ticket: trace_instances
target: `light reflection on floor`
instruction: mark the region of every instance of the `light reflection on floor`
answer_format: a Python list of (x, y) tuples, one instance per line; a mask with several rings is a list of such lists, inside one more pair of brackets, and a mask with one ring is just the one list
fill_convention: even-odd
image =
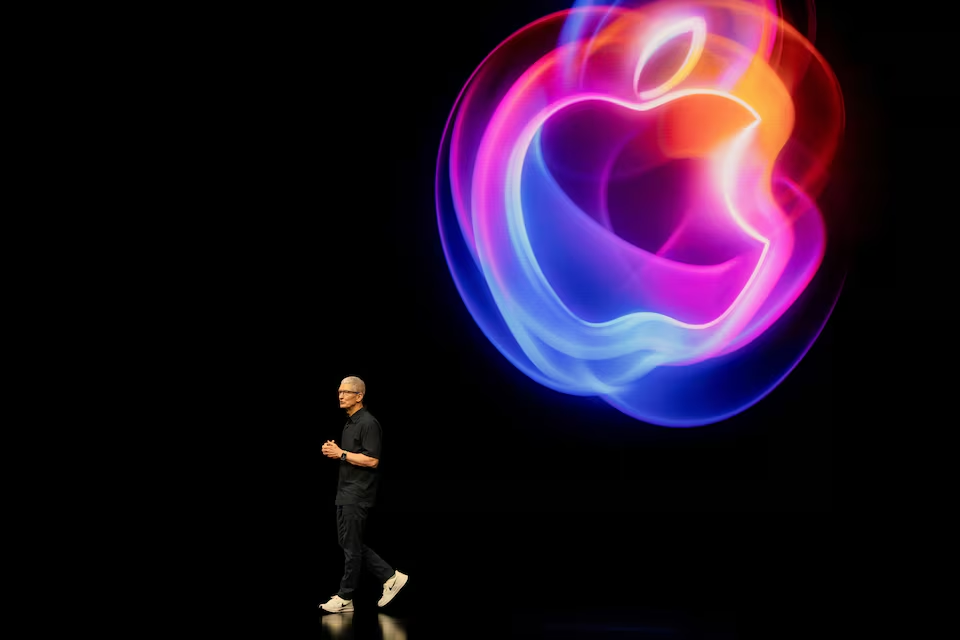
[(426, 636), (460, 637), (470, 631), (489, 637), (574, 638), (657, 638), (661, 640), (733, 640), (739, 637), (730, 624), (706, 625), (695, 617), (674, 614), (667, 616), (636, 612), (630, 614), (607, 612), (592, 615), (538, 614), (479, 612), (454, 614), (434, 610), (424, 617), (418, 616), (416, 624), (412, 625), (409, 619), (372, 612), (321, 615), (321, 637), (342, 640), (361, 638), (365, 640), (406, 640), (411, 629), (427, 632)]
[(355, 613), (343, 613), (341, 614), (326, 614), (321, 616), (321, 627), (322, 637), (327, 637), (337, 640), (344, 640), (356, 638), (376, 638), (375, 628), (379, 627), (380, 639), (385, 640), (407, 640), (406, 626), (403, 621), (397, 618), (381, 613), (376, 616), (376, 623), (369, 616), (362, 616), (355, 620)]

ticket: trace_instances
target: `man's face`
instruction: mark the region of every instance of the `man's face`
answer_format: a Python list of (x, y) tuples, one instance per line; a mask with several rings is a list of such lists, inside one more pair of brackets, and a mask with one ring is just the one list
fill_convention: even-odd
[(357, 393), (355, 388), (348, 383), (342, 382), (339, 388), (339, 401), (341, 409), (349, 410), (360, 402), (361, 395)]

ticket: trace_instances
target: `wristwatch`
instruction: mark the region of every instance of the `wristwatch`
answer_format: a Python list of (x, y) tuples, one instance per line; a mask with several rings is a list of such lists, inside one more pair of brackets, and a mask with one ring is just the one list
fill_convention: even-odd
[(346, 461), (346, 452), (342, 452), (340, 458), (341, 461)]

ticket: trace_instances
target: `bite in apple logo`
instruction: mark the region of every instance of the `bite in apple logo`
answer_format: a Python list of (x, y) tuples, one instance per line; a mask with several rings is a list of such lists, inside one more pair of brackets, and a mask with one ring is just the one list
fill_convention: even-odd
[(842, 100), (835, 77), (810, 42), (773, 12), (768, 2), (715, 0), (702, 2), (661, 1), (637, 7), (585, 6), (547, 16), (514, 34), (487, 57), (466, 84), (453, 109), (443, 137), (437, 171), (438, 222), (447, 261), (462, 298), (485, 335), (511, 363), (540, 384), (568, 394), (598, 396), (621, 411), (647, 423), (673, 427), (702, 426), (736, 415), (761, 399), (785, 377), (809, 349), (829, 316), (835, 296), (803, 296), (817, 275), (826, 247), (827, 225), (814, 199), (822, 188), (843, 128)]

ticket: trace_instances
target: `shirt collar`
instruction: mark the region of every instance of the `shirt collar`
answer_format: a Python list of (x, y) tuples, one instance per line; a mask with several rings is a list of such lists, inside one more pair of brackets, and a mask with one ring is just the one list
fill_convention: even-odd
[(352, 415), (347, 418), (347, 422), (356, 423), (361, 413), (365, 412), (367, 407), (362, 407)]

